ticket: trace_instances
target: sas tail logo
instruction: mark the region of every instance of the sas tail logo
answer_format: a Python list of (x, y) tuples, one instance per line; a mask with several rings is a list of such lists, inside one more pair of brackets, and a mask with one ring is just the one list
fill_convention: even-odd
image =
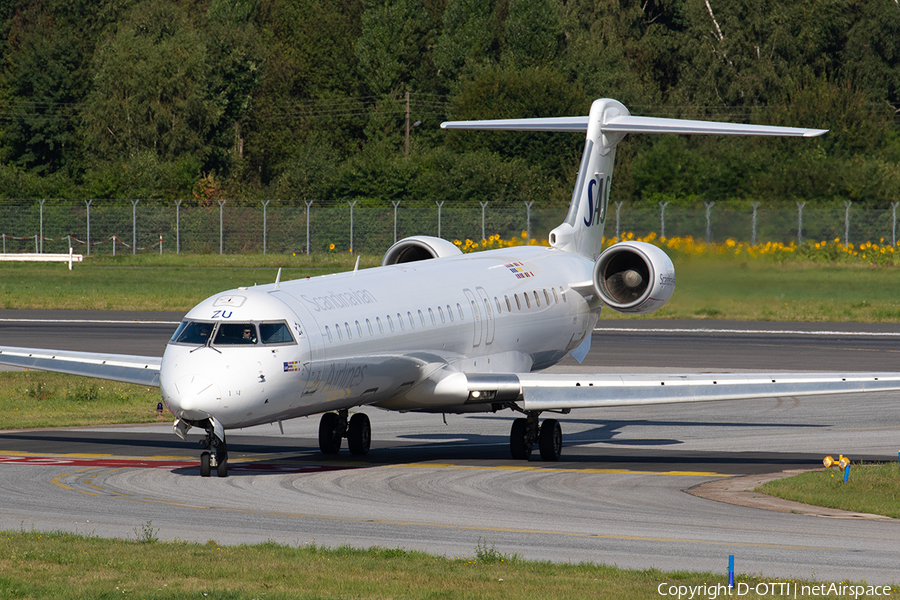
[[(585, 226), (590, 227), (598, 223), (602, 224), (605, 220), (606, 207), (608, 201), (609, 181), (609, 177), (604, 178), (602, 174), (597, 174), (588, 182), (587, 193), (587, 216), (583, 219)], [(596, 191), (597, 198), (595, 203), (594, 195)], [(600, 190), (595, 190), (598, 186)]]

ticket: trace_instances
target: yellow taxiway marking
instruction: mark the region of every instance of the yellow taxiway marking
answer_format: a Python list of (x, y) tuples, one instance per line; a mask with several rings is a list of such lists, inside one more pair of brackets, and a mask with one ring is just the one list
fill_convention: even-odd
[(384, 465), (389, 466), (413, 468), (460, 469), (485, 470), (516, 471), (538, 471), (550, 473), (577, 473), (610, 474), (651, 475), (685, 476), (702, 477), (734, 477), (738, 475), (712, 472), (696, 471), (643, 471), (623, 469), (586, 468), (582, 469), (572, 468), (555, 468), (548, 466), (529, 466), (507, 465), (486, 466), (480, 465), (461, 465), (434, 463), (404, 463), (406, 464)]
[[(739, 475), (705, 471), (659, 471), (601, 468), (557, 468), (547, 465), (534, 466), (528, 465), (459, 465), (448, 463), (402, 463), (398, 464), (370, 463), (355, 461), (322, 461), (306, 460), (296, 461), (306, 465), (360, 468), (387, 467), (479, 470), (498, 471), (538, 471), (552, 473), (576, 473), (611, 474), (684, 476), (697, 477), (734, 477)], [(181, 461), (194, 464), (197, 460), (180, 456), (159, 455), (140, 457), (105, 454), (76, 453), (60, 454), (0, 451), (0, 456), (21, 456), (55, 458), (109, 459), (143, 461)], [(273, 459), (272, 455), (264, 457), (246, 457), (230, 459), (230, 464), (261, 462)], [(284, 455), (276, 455), (275, 460), (284, 460)]]

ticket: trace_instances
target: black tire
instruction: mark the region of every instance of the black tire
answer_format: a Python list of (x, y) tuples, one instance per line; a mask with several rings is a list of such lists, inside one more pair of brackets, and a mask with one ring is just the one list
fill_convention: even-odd
[(228, 476), (227, 469), (228, 456), (227, 455), (227, 451), (224, 442), (216, 449), (216, 463), (217, 461), (216, 473), (217, 477), (224, 478)]
[(210, 477), (211, 473), (211, 455), (209, 451), (205, 451), (201, 453), (200, 460), (200, 469), (202, 477)]
[(533, 444), (528, 442), (527, 437), (527, 430), (528, 426), (527, 419), (523, 418), (516, 418), (512, 424), (510, 438), (510, 449), (513, 459), (518, 460), (528, 460), (532, 454)]
[(350, 418), (348, 429), (348, 444), (351, 454), (359, 456), (366, 455), (370, 449), (371, 437), (371, 428), (370, 421), (367, 415), (362, 413), (356, 413)]
[(319, 430), (319, 444), (320, 450), (323, 454), (332, 455), (336, 454), (340, 451), (343, 435), (339, 428), (340, 419), (338, 414), (333, 412), (323, 413), (320, 421)]
[(539, 446), (541, 458), (546, 461), (558, 461), (561, 455), (562, 443), (562, 434), (561, 427), (558, 421), (554, 419), (545, 419), (541, 425), (539, 433)]

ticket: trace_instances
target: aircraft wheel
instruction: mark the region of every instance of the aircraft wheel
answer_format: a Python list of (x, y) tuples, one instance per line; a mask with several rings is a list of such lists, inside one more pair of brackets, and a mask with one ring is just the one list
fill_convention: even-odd
[(510, 448), (513, 459), (520, 460), (528, 460), (532, 454), (533, 444), (528, 441), (528, 423), (526, 418), (518, 418), (513, 421), (511, 429), (510, 440)]
[(216, 473), (217, 477), (224, 478), (228, 476), (227, 469), (227, 452), (224, 447), (217, 450), (216, 456), (217, 460)]
[(546, 461), (558, 461), (561, 455), (562, 443), (562, 433), (560, 423), (555, 419), (545, 419), (540, 427), (539, 438), (539, 446), (541, 458)]
[(333, 412), (327, 412), (322, 415), (319, 428), (319, 445), (320, 449), (323, 454), (336, 454), (340, 451), (343, 435), (340, 425), (340, 418), (338, 414)]
[(210, 477), (211, 473), (211, 457), (210, 452), (206, 451), (201, 453), (200, 460), (200, 469), (202, 477)]
[(362, 413), (356, 413), (351, 418), (349, 422), (348, 433), (348, 444), (350, 451), (353, 455), (366, 455), (370, 449), (371, 437), (371, 428), (370, 421), (367, 415)]

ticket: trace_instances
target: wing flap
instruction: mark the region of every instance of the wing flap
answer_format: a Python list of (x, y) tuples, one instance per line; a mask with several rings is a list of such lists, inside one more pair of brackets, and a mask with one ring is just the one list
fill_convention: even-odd
[(728, 374), (678, 375), (643, 375), (597, 376), (542, 374), (518, 374), (522, 396), (521, 405), (524, 410), (555, 410), (578, 408), (625, 406), (777, 397), (857, 393), (900, 390), (900, 373), (856, 373), (850, 374), (826, 373)]
[(8, 347), (0, 347), (0, 363), (24, 368), (56, 372), (158, 387), (161, 358), (153, 357), (54, 350)]

